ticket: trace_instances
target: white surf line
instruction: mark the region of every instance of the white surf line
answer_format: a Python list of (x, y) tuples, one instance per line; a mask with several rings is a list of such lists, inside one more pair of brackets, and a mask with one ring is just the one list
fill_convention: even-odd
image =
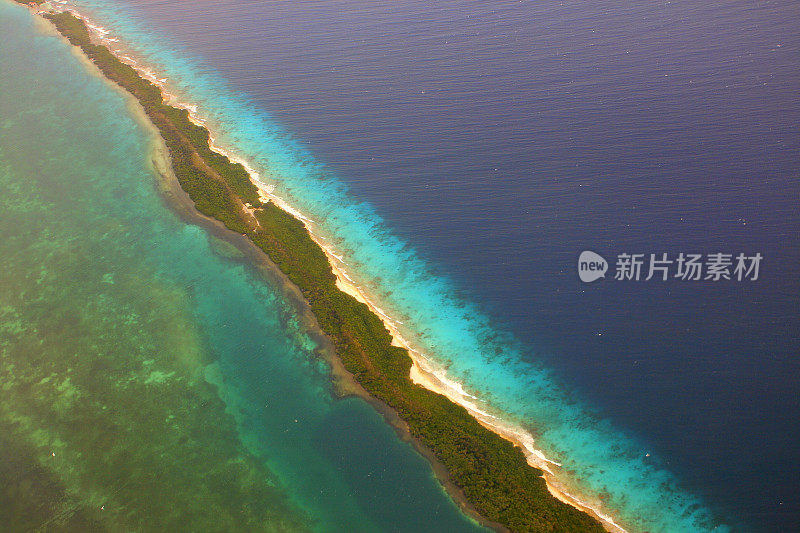
[[(415, 348), (400, 333), (394, 321), (374, 304), (363, 288), (354, 283), (345, 270), (345, 263), (337, 264), (336, 257), (322, 241), (316, 238), (312, 227), (306, 227), (312, 237), (328, 256), (332, 269), (337, 278), (337, 287), (368, 306), (371, 310), (380, 316), (392, 336), (392, 344), (406, 349), (413, 361), (410, 375), (411, 381), (443, 396), (463, 407), (486, 428), (517, 445), (522, 449), (528, 464), (542, 471), (549, 492), (561, 501), (593, 516), (601, 522), (607, 530), (617, 533), (628, 533), (611, 516), (570, 493), (554, 472), (561, 464), (546, 457), (544, 453), (534, 446), (535, 440), (531, 434), (523, 429), (512, 425), (478, 407), (474, 401), (477, 397), (465, 391), (461, 383), (448, 378), (444, 369), (435, 369), (429, 358)], [(283, 202), (272, 194), (271, 198), (281, 207)]]
[[(461, 383), (448, 378), (445, 370), (435, 368), (429, 357), (413, 347), (401, 334), (396, 325), (404, 323), (394, 320), (379, 307), (374, 302), (346, 271), (346, 263), (340, 254), (336, 254), (325, 238), (316, 231), (314, 221), (289, 204), (282, 198), (274, 194), (275, 185), (263, 182), (258, 172), (243, 158), (237, 156), (233, 150), (217, 145), (206, 120), (198, 114), (198, 106), (182, 101), (166, 87), (167, 78), (160, 78), (129, 56), (120, 54), (118, 50), (111, 50), (118, 58), (161, 89), (167, 103), (186, 110), (192, 122), (209, 130), (209, 146), (211, 150), (225, 156), (244, 167), (263, 199), (272, 201), (279, 207), (302, 221), (314, 242), (320, 246), (325, 253), (336, 279), (336, 284), (339, 289), (365, 304), (380, 317), (392, 336), (392, 344), (407, 350), (412, 360), (410, 375), (412, 382), (444, 396), (464, 408), (486, 428), (521, 448), (529, 465), (542, 471), (549, 492), (562, 502), (594, 516), (610, 531), (616, 533), (628, 533), (606, 513), (568, 492), (563, 483), (559, 482), (553, 468), (558, 468), (562, 464), (548, 458), (534, 446), (535, 440), (530, 433), (480, 409), (475, 403), (479, 398), (467, 392)], [(111, 41), (106, 37), (110, 32), (101, 26), (89, 22), (85, 16), (70, 9), (73, 15), (84, 20), (99, 41)]]

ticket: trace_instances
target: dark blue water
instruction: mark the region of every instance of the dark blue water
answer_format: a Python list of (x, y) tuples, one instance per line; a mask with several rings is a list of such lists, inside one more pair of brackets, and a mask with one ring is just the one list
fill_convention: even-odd
[[(764, 531), (787, 531), (800, 524), (800, 384), (800, 312), (799, 118), (800, 4), (791, 1), (689, 2), (483, 2), (456, 0), (445, 5), (414, 1), (379, 3), (343, 0), (322, 2), (195, 2), (189, 14), (182, 3), (132, 0), (118, 4), (197, 58), (289, 131), (348, 186), (350, 197), (366, 203), (439, 274), (449, 276), (460, 296), (471, 301), (528, 345), (525, 357), (549, 367), (571, 393), (638, 439), (690, 492), (701, 496), (726, 522)], [(576, 278), (575, 259), (586, 248), (612, 257), (618, 253), (761, 253), (764, 257), (760, 280), (752, 282), (601, 282), (586, 286)]]

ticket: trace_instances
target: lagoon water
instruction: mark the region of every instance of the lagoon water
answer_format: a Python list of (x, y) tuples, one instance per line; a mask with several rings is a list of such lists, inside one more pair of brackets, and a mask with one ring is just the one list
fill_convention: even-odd
[[(121, 40), (111, 44), (152, 69), (181, 100), (195, 104), (221, 144), (247, 159), (282, 198), (313, 220), (317, 230), (341, 255), (351, 276), (395, 319), (405, 337), (482, 401), (482, 408), (530, 430), (544, 454), (565, 465), (560, 475), (575, 492), (610, 511), (620, 523), (635, 531), (790, 530), (800, 522), (798, 380), (800, 266), (797, 108), (800, 10), (794, 2), (565, 2), (359, 2), (351, 0), (297, 2), (224, 1), (183, 3), (152, 0), (75, 0), (74, 5)], [(765, 257), (760, 280), (740, 283), (612, 282), (581, 285), (574, 264), (584, 248), (609, 256), (620, 253), (760, 253)], [(256, 354), (231, 369), (228, 380), (247, 389), (248, 372), (269, 366)], [(258, 301), (244, 296), (229, 308), (258, 330)], [(219, 350), (240, 340), (217, 328)], [(221, 312), (213, 297), (197, 305), (210, 315)], [(349, 477), (351, 491), (364, 491), (363, 478)], [(329, 427), (349, 436), (353, 427), (343, 422)], [(322, 409), (311, 395), (303, 409)]]
[[(174, 488), (202, 503), (207, 479), (183, 489), (180, 480), (193, 478), (191, 470), (172, 473), (171, 467), (194, 453), (192, 445), (209, 426), (193, 427), (191, 414), (172, 403), (176, 398), (207, 407), (211, 399), (193, 396), (203, 385), (181, 379), (183, 365), (215, 386), (248, 451), (266, 466), (275, 494), (257, 503), (277, 517), (272, 525), (278, 530), (282, 523), (320, 531), (408, 531), (479, 530), (443, 491), (425, 459), (404, 442), (373, 408), (358, 398), (335, 399), (330, 373), (295, 305), (277, 282), (268, 280), (244, 252), (201, 226), (183, 221), (166, 203), (149, 159), (153, 133), (133, 120), (126, 97), (88, 69), (60, 38), (42, 31), (25, 8), (0, 2), (0, 203), (0, 279), (0, 370), (3, 375), (0, 417), (4, 443), (13, 435), (18, 445), (35, 449), (46, 471), (52, 472), (67, 489), (86, 496), (107, 490), (103, 507), (112, 529), (128, 529), (133, 522), (110, 519), (119, 506), (138, 517), (166, 527), (155, 510), (147, 511), (130, 501), (113, 501), (119, 489), (157, 501), (160, 488), (176, 476)], [(112, 441), (129, 415), (106, 418), (92, 411), (97, 402), (106, 402), (105, 412), (150, 413), (149, 409), (171, 409), (177, 428), (162, 435), (158, 420), (133, 422), (127, 439), (137, 445)], [(126, 374), (116, 380), (116, 364), (127, 371), (145, 367), (143, 395), (121, 405), (124, 391), (139, 385)], [(2, 447), (2, 476), (21, 459)], [(80, 442), (100, 424), (107, 428), (87, 450)], [(126, 454), (125, 471), (101, 471), (121, 453)], [(92, 485), (94, 468), (115, 481), (113, 486)], [(168, 446), (173, 431), (186, 431), (177, 450)], [(223, 444), (211, 441), (201, 452), (212, 456)], [(109, 374), (114, 380), (108, 389), (99, 388)], [(221, 427), (229, 421), (218, 417), (210, 423)], [(53, 383), (54, 400), (48, 400), (48, 382)], [(136, 485), (153, 473), (161, 478)], [(38, 525), (33, 511), (23, 517)]]

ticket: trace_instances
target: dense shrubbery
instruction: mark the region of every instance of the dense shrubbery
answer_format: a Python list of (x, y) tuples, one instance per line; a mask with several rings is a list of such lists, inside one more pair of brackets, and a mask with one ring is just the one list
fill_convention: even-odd
[(140, 77), (132, 67), (121, 62), (104, 46), (92, 44), (88, 30), (83, 22), (66, 12), (47, 16), (73, 44), (80, 47), (107, 77), (120, 85), (136, 97), (153, 123), (157, 126), (170, 152), (175, 173), (182, 187), (191, 197), (199, 211), (221, 221), (229, 228), (240, 233), (247, 233), (249, 226), (240, 207), (243, 202), (258, 204), (258, 192), (241, 164), (231, 162), (227, 157), (211, 151), (209, 147), (209, 133), (207, 129), (191, 122), (187, 111), (164, 104), (160, 88)]
[(393, 407), (407, 423), (412, 434), (434, 453), (447, 469), (453, 482), (462, 488), (469, 500), (483, 516), (517, 531), (604, 531), (599, 523), (586, 514), (560, 502), (549, 494), (540, 471), (529, 466), (519, 448), (483, 427), (464, 409), (442, 396), (413, 384), (408, 376), (412, 361), (405, 350), (391, 345), (391, 337), (381, 321), (367, 306), (337, 289), (334, 276), (323, 251), (311, 238), (301, 222), (271, 203), (256, 211), (256, 221), (248, 217), (243, 208), (245, 202), (257, 205), (257, 191), (243, 167), (209, 150), (209, 131), (190, 122), (187, 112), (164, 104), (159, 89), (113, 56), (105, 47), (94, 45), (83, 22), (67, 13), (48, 16), (72, 43), (82, 48), (105, 74), (130, 92), (137, 98), (166, 141), (178, 179), (200, 211), (221, 221), (230, 229), (248, 235), (303, 292), (322, 328), (332, 340), (345, 366), (370, 393)]

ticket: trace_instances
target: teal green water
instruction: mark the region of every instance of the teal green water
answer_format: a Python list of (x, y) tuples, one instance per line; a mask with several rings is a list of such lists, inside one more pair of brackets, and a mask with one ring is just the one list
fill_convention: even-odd
[(14, 504), (4, 505), (0, 515), (35, 525), (48, 521), (75, 526), (87, 523), (125, 530), (177, 524), (202, 529), (254, 528), (333, 531), (467, 531), (479, 528), (457, 508), (435, 479), (429, 464), (395, 433), (375, 410), (359, 398), (335, 399), (330, 374), (315, 340), (280, 287), (269, 281), (246, 254), (197, 225), (186, 223), (166, 204), (150, 161), (152, 133), (133, 119), (125, 97), (89, 71), (62, 41), (36, 27), (27, 10), (2, 2), (0, 10), (0, 255), (0, 480), (7, 486), (25, 479), (48, 490), (26, 492), (20, 481)]

